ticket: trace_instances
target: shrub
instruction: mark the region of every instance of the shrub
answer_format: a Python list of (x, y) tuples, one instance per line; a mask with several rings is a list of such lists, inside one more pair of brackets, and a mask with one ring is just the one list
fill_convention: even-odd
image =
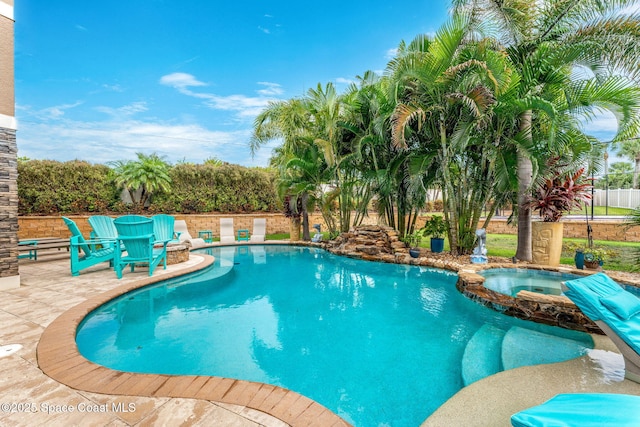
[(39, 214), (46, 215), (58, 213), (63, 214), (89, 212), (101, 213), (106, 211), (117, 199), (118, 192), (113, 182), (110, 170), (106, 165), (93, 165), (87, 162), (77, 160), (66, 162), (62, 162), (46, 160), (30, 160), (18, 162), (18, 186), (19, 214)]

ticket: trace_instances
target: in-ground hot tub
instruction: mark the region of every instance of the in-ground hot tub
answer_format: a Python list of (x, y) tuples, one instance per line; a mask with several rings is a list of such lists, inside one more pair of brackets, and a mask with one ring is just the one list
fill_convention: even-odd
[(509, 296), (516, 297), (518, 293), (523, 290), (548, 295), (562, 295), (561, 284), (563, 281), (572, 280), (582, 277), (574, 274), (550, 271), (518, 268), (493, 268), (482, 271), (478, 273), (485, 278), (484, 286), (489, 289)]

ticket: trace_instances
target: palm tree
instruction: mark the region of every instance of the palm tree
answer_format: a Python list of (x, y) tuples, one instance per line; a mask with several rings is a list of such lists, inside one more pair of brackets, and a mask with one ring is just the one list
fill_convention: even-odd
[[(281, 154), (286, 159), (297, 157), (306, 150), (305, 145), (313, 143), (321, 154), (317, 161), (325, 164), (317, 168), (331, 177), (324, 183), (333, 188), (327, 196), (338, 199), (339, 215), (337, 228), (341, 231), (348, 231), (351, 225), (351, 211), (354, 206), (354, 192), (357, 188), (358, 178), (355, 163), (356, 157), (345, 136), (346, 131), (342, 125), (343, 120), (343, 100), (337, 93), (333, 85), (329, 83), (324, 86), (318, 84), (317, 88), (309, 90), (304, 98), (272, 103), (255, 118), (254, 130), (250, 143), (252, 153), (269, 140), (282, 139)], [(335, 233), (332, 227), (329, 223), (330, 232)]]
[(393, 227), (403, 236), (412, 232), (417, 216), (425, 201), (424, 193), (427, 183), (423, 181), (427, 174), (418, 173), (410, 174), (409, 167), (414, 153), (398, 148), (392, 143), (390, 121), (396, 105), (395, 99), (389, 96), (389, 85), (392, 81), (387, 77), (382, 77), (368, 70), (363, 76), (357, 76), (358, 82), (351, 85), (344, 97), (345, 109), (345, 122), (341, 125), (353, 135), (352, 150), (357, 156), (356, 168), (358, 168), (360, 180), (359, 184), (360, 192), (359, 202), (356, 207), (356, 215), (366, 216), (368, 204), (375, 198), (375, 205), (379, 215), (388, 225)]
[(634, 138), (621, 142), (620, 147), (619, 153), (634, 162), (633, 179), (632, 184), (632, 188), (638, 188), (638, 185), (640, 173), (640, 139)]
[[(635, 4), (634, 0), (614, 0), (603, 2), (599, 0), (567, 1), (542, 0), (537, 2), (526, 0), (514, 0), (506, 2), (499, 0), (452, 0), (454, 10), (469, 13), (471, 17), (471, 28), (480, 33), (495, 36), (505, 48), (509, 58), (522, 75), (517, 96), (522, 106), (529, 106), (518, 114), (519, 136), (512, 139), (517, 142), (518, 216), (518, 246), (516, 257), (523, 260), (531, 260), (531, 213), (527, 204), (537, 165), (532, 148), (544, 142), (535, 139), (535, 129), (538, 124), (537, 109), (534, 104), (542, 102), (549, 93), (548, 82), (559, 75), (574, 77), (571, 73), (573, 67), (584, 66), (594, 73), (593, 81), (601, 83), (614, 72), (623, 72), (632, 77), (639, 73), (640, 26), (637, 14), (626, 15), (616, 14), (622, 7)], [(623, 139), (630, 136), (638, 126), (637, 114), (615, 108), (620, 121), (620, 129), (615, 139)], [(592, 106), (608, 107), (607, 94), (604, 90), (596, 96), (599, 102), (579, 105), (575, 99), (568, 99), (570, 109), (592, 117)], [(546, 133), (552, 142), (554, 134)]]
[(449, 225), (448, 236), (452, 252), (459, 254), (469, 253), (472, 249), (482, 208), (493, 195), (493, 160), (496, 149), (489, 132), (482, 132), (493, 119), (493, 106), (510, 80), (510, 71), (501, 55), (485, 43), (468, 44), (464, 43), (468, 24), (465, 15), (455, 15), (449, 24), (442, 27), (433, 40), (420, 35), (407, 47), (401, 45), (398, 56), (389, 66), (394, 92), (398, 93), (398, 103), (392, 118), (392, 134), (396, 146), (415, 152), (421, 172), (435, 171), (442, 189), (445, 219)]
[(335, 225), (331, 211), (324, 202), (325, 196), (322, 190), (322, 185), (330, 180), (329, 170), (322, 160), (317, 146), (311, 142), (300, 148), (294, 153), (288, 152), (278, 158), (279, 177), (277, 181), (278, 192), (283, 199), (287, 196), (293, 196), (292, 205), (300, 205), (302, 218), (303, 240), (307, 241), (311, 240), (309, 218), (308, 214), (310, 209), (317, 204), (320, 204), (324, 220), (330, 232), (335, 232)]
[[(116, 185), (128, 191), (130, 197), (133, 203), (137, 204), (139, 210), (144, 209), (153, 194), (161, 191), (168, 192), (171, 188), (171, 179), (169, 175), (170, 165), (155, 153), (148, 155), (141, 153), (137, 153), (138, 161), (117, 161), (109, 164), (114, 167), (115, 179)], [(136, 194), (139, 190), (139, 196)]]
[[(606, 177), (608, 185), (608, 188), (622, 189), (625, 188), (632, 188), (633, 175), (634, 175), (633, 167), (630, 163), (624, 162), (616, 162), (610, 165), (608, 176)], [(597, 188), (605, 188), (602, 184)]]

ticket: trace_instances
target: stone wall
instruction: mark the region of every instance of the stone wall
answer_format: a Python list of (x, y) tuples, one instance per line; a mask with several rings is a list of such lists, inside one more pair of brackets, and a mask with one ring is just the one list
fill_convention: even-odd
[[(253, 218), (266, 218), (267, 227), (266, 234), (285, 233), (290, 233), (290, 220), (279, 213), (236, 214), (228, 214), (206, 215), (174, 215), (177, 220), (185, 220), (190, 233), (193, 237), (197, 237), (199, 230), (211, 230), (215, 236), (219, 237), (220, 225), (220, 218), (234, 218), (234, 230), (247, 229), (251, 232), (253, 228)], [(38, 216), (28, 217), (24, 216), (18, 219), (19, 226), (18, 235), (20, 239), (27, 239), (49, 237), (65, 238), (71, 236), (60, 216)], [(91, 230), (87, 220), (89, 216), (84, 215), (80, 216), (69, 216), (78, 226), (84, 235), (88, 236)], [(310, 215), (310, 224), (320, 223), (324, 226), (321, 215)]]
[[(640, 242), (640, 226), (625, 230), (621, 220), (589, 220), (589, 224), (593, 227), (593, 238), (596, 240)], [(587, 227), (586, 220), (563, 220), (563, 236), (573, 238), (587, 238)], [(517, 228), (513, 225), (507, 224), (506, 219), (494, 219), (491, 220), (490, 224), (487, 228), (487, 233), (504, 234), (517, 234)]]
[(10, 129), (0, 128), (0, 283), (4, 278), (19, 277), (18, 264), (18, 252), (17, 248), (19, 223), (18, 218), (17, 173), (17, 155), (16, 132)]

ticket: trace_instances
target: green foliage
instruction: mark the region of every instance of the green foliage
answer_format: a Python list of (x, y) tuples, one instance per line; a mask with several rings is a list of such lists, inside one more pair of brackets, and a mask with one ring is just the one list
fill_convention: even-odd
[(215, 212), (252, 212), (259, 211), (268, 212), (279, 211), (281, 206), (276, 195), (274, 180), (274, 174), (259, 168), (246, 168), (241, 166), (228, 164), (214, 165), (208, 163), (203, 165), (181, 164), (174, 166), (169, 172), (172, 184), (172, 193), (162, 193), (157, 195), (149, 208), (153, 211), (164, 212), (198, 213)]
[(119, 193), (114, 183), (110, 169), (103, 165), (93, 165), (87, 162), (79, 161), (60, 162), (47, 160), (26, 160), (18, 162), (18, 181), (19, 213), (23, 215), (28, 214), (37, 214), (46, 215), (59, 213), (63, 214), (92, 212), (101, 213), (109, 210), (116, 201)]
[(446, 232), (448, 228), (447, 224), (442, 217), (438, 215), (434, 215), (426, 222), (422, 230), (425, 235), (429, 235), (435, 238), (442, 238)]
[(595, 245), (589, 246), (588, 243), (582, 242), (570, 241), (563, 244), (563, 251), (571, 253), (572, 252), (580, 252), (584, 253), (585, 260), (589, 261), (598, 260), (603, 261), (607, 259), (619, 256), (619, 252), (613, 249)]
[(115, 181), (119, 188), (127, 190), (131, 199), (137, 206), (137, 210), (142, 210), (149, 202), (154, 194), (161, 192), (169, 192), (171, 188), (171, 179), (168, 173), (170, 168), (169, 164), (156, 154), (146, 155), (142, 153), (137, 153), (138, 160), (134, 161), (119, 161), (110, 163), (114, 166)]
[[(155, 188), (154, 198), (149, 207), (149, 212), (178, 213), (239, 212), (273, 212), (282, 210), (275, 189), (275, 174), (259, 168), (247, 168), (235, 165), (197, 165), (183, 163), (168, 169), (167, 174), (171, 187)], [(19, 214), (24, 215), (78, 214), (89, 213), (125, 213), (135, 211), (139, 206), (123, 203), (120, 198), (121, 192), (117, 185), (115, 171), (104, 165), (95, 165), (82, 161), (61, 162), (45, 160), (25, 160), (18, 163), (18, 180)]]

